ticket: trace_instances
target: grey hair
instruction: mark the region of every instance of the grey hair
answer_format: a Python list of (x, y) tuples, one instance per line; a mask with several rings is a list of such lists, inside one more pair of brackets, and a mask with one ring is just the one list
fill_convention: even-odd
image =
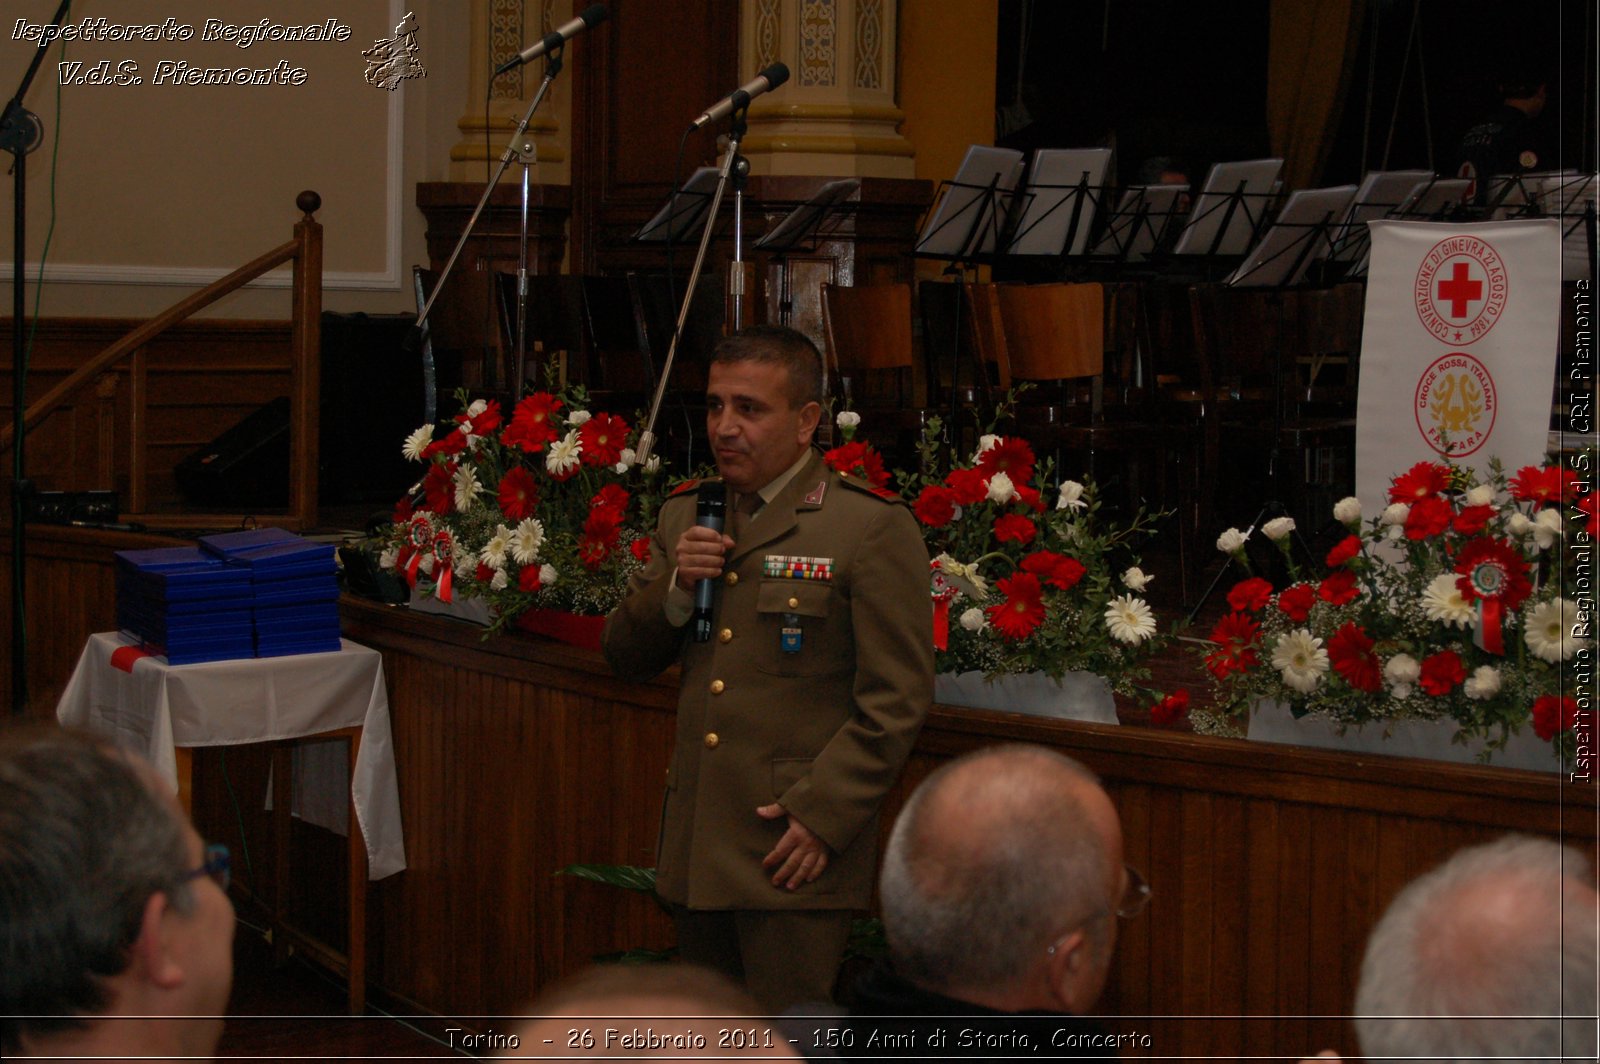
[(108, 1003), (104, 980), (125, 970), (140, 929), (145, 902), (155, 893), (164, 893), (179, 912), (192, 912), (196, 901), (185, 880), (188, 850), (181, 820), (153, 792), (128, 760), (90, 737), (57, 728), (29, 725), (0, 730), (0, 1046), (12, 1051), (24, 1036), (37, 1036), (83, 1026), (82, 1017), (103, 1010)]
[[(1072, 780), (1099, 781), (1079, 763), (1042, 747), (1008, 745), (982, 749), (940, 767), (917, 788), (902, 810), (890, 836), (881, 872), (880, 893), (891, 958), (901, 976), (943, 993), (978, 988), (1014, 990), (1058, 935), (1084, 925), (1095, 943), (1106, 940), (1102, 917), (1109, 917), (1105, 886), (1112, 876), (1111, 859)], [(959, 825), (936, 810), (953, 789), (967, 804)]]
[(1596, 896), (1589, 884), (1589, 863), (1579, 852), (1544, 839), (1512, 835), (1461, 851), (1407, 886), (1396, 898), (1371, 934), (1361, 969), (1354, 1022), (1363, 1054), (1370, 1060), (1522, 1060), (1595, 1057)]

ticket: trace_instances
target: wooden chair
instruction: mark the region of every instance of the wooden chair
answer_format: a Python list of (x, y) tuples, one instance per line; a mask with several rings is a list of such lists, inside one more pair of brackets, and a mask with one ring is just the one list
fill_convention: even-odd
[(505, 378), (513, 394), (520, 398), (523, 388), (543, 389), (546, 379), (545, 366), (555, 364), (558, 381), (581, 380), (581, 364), (585, 349), (585, 328), (583, 296), (580, 279), (570, 275), (529, 275), (526, 313), (526, 349), (522, 382), (517, 382), (515, 363), (517, 324), (517, 275), (502, 272), (496, 275), (503, 343), (506, 353)]
[(839, 400), (836, 409), (850, 408), (862, 414), (863, 425), (859, 431), (883, 452), (887, 465), (907, 465), (915, 457), (915, 442), (926, 417), (920, 397), (913, 350), (911, 285), (896, 283), (849, 287), (824, 283), (821, 288), (826, 364), (831, 393)]
[[(435, 396), (441, 399), (437, 412), (440, 416), (454, 416), (452, 393), (462, 387), (480, 390), (492, 388), (499, 356), (498, 339), (487, 288), (482, 283), (482, 275), (469, 274), (452, 276), (436, 301), (423, 328), (425, 378), (431, 366)], [(413, 269), (413, 288), (419, 312), (437, 283), (437, 272), (416, 265)]]
[(648, 348), (640, 335), (631, 287), (626, 277), (589, 275), (581, 278), (580, 284), (590, 345), (582, 379), (596, 404), (614, 412), (633, 411), (647, 406), (655, 389), (656, 371)]

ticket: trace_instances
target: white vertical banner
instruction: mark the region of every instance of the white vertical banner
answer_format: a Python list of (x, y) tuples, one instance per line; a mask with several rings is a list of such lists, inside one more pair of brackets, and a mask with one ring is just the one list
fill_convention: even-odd
[(1510, 469), (1542, 462), (1546, 451), (1559, 336), (1561, 245), (1560, 223), (1555, 218), (1469, 224), (1392, 221), (1371, 222), (1371, 258), (1360, 359), (1356, 451), (1356, 489), (1369, 516), (1382, 510), (1391, 478), (1420, 461), (1448, 461), (1483, 471), (1494, 456)]

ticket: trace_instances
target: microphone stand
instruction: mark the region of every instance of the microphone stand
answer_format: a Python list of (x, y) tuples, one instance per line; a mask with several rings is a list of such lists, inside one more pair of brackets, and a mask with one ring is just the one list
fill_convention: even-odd
[[(12, 395), (13, 414), (12, 565), (11, 581), (12, 599), (11, 639), (12, 649), (12, 711), (19, 716), (27, 712), (27, 685), (25, 584), (26, 504), (33, 488), (25, 477), (26, 347), (26, 170), (25, 157), (42, 142), (43, 128), (39, 118), (23, 107), (26, 94), (49, 48), (42, 46), (35, 48), (35, 54), (17, 90), (0, 115), (0, 149), (13, 154), (14, 208)], [(54, 29), (62, 26), (72, 0), (62, 0), (50, 24)]]
[[(718, 180), (704, 224), (696, 257), (692, 267), (673, 336), (655, 390), (647, 419), (641, 432), (636, 450), (638, 465), (643, 466), (650, 456), (655, 443), (654, 427), (665, 393), (678, 346), (684, 333), (699, 279), (703, 268), (720, 205), (732, 173), (742, 166), (747, 173), (748, 164), (739, 154), (740, 144), (747, 130), (746, 117), (747, 103), (733, 111), (729, 140)], [(742, 307), (742, 280), (736, 289), (735, 306), (736, 322)], [(734, 263), (741, 270), (741, 251), (736, 240)], [(736, 215), (736, 238), (740, 220)], [(736, 192), (736, 209), (741, 198)]]
[[(536, 163), (536, 150), (530, 137), (524, 141), (524, 135), (533, 116), (562, 67), (563, 47), (546, 52), (546, 68), (541, 84), (509, 141), (493, 174), (419, 313), (406, 342), (407, 351), (420, 352), (422, 335), (432, 309), (476, 226), (493, 193), (513, 159), (520, 158), (523, 164), (520, 245), (519, 249), (516, 371), (519, 375), (515, 395), (520, 398), (525, 353), (523, 345), (526, 323), (528, 223), (530, 192), (530, 170)], [(425, 397), (428, 410), (433, 408), (434, 396)]]

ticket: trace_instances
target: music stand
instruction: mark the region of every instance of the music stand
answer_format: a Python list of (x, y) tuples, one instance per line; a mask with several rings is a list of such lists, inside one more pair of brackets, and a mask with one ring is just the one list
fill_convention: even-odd
[(1112, 160), (1111, 148), (1086, 149), (1040, 149), (1035, 153), (1024, 195), (1026, 199), (1006, 250), (1012, 256), (1079, 256), (1084, 255), (1100, 203), (1100, 195), (1106, 191), (1105, 179)]
[[(1472, 180), (1463, 178), (1440, 179), (1436, 177), (1414, 190), (1401, 206), (1387, 216), (1388, 219), (1437, 221), (1462, 211), (1465, 197), (1472, 186)], [(1347, 274), (1348, 278), (1366, 277), (1370, 263), (1370, 239)]]
[(696, 235), (705, 220), (712, 197), (719, 180), (720, 169), (712, 166), (702, 166), (695, 170), (681, 188), (673, 192), (668, 200), (653, 217), (630, 236), (631, 241), (645, 243), (677, 243)]
[(1592, 277), (1596, 251), (1596, 217), (1597, 175), (1568, 171), (1543, 177), (1535, 193), (1545, 215), (1560, 219), (1562, 227), (1562, 276), (1564, 280), (1588, 279)]
[(1333, 249), (1329, 256), (1330, 261), (1338, 263), (1356, 262), (1371, 242), (1366, 223), (1387, 216), (1429, 183), (1434, 178), (1430, 170), (1413, 170), (1369, 172), (1363, 179), (1340, 229), (1333, 242)]
[(753, 245), (753, 249), (769, 252), (780, 265), (779, 311), (781, 324), (789, 325), (793, 308), (790, 277), (784, 261), (788, 253), (808, 244), (808, 250), (814, 250), (822, 235), (825, 222), (841, 219), (848, 211), (847, 203), (859, 196), (861, 182), (858, 177), (827, 182), (808, 200), (796, 207)]
[(1236, 287), (1287, 287), (1300, 283), (1313, 260), (1325, 257), (1332, 250), (1331, 234), (1339, 219), (1347, 213), (1356, 196), (1357, 187), (1352, 184), (1327, 188), (1293, 192), (1282, 211), (1251, 252), (1224, 283)]
[(1268, 202), (1283, 165), (1282, 158), (1214, 163), (1173, 250), (1173, 256), (1199, 256), (1207, 258), (1244, 255), (1264, 219)]
[(941, 184), (941, 195), (923, 228), (914, 249), (914, 256), (950, 260), (954, 272), (960, 265), (994, 253), (1004, 216), (1002, 209), (1014, 191), (1025, 160), (1021, 152), (1009, 149), (971, 145), (954, 179)]
[(1181, 198), (1189, 192), (1189, 186), (1181, 184), (1167, 185), (1136, 185), (1126, 188), (1116, 208), (1110, 216), (1105, 230), (1091, 251), (1091, 255), (1112, 257), (1126, 263), (1142, 261), (1156, 252), (1165, 245), (1173, 224), (1179, 216)]

